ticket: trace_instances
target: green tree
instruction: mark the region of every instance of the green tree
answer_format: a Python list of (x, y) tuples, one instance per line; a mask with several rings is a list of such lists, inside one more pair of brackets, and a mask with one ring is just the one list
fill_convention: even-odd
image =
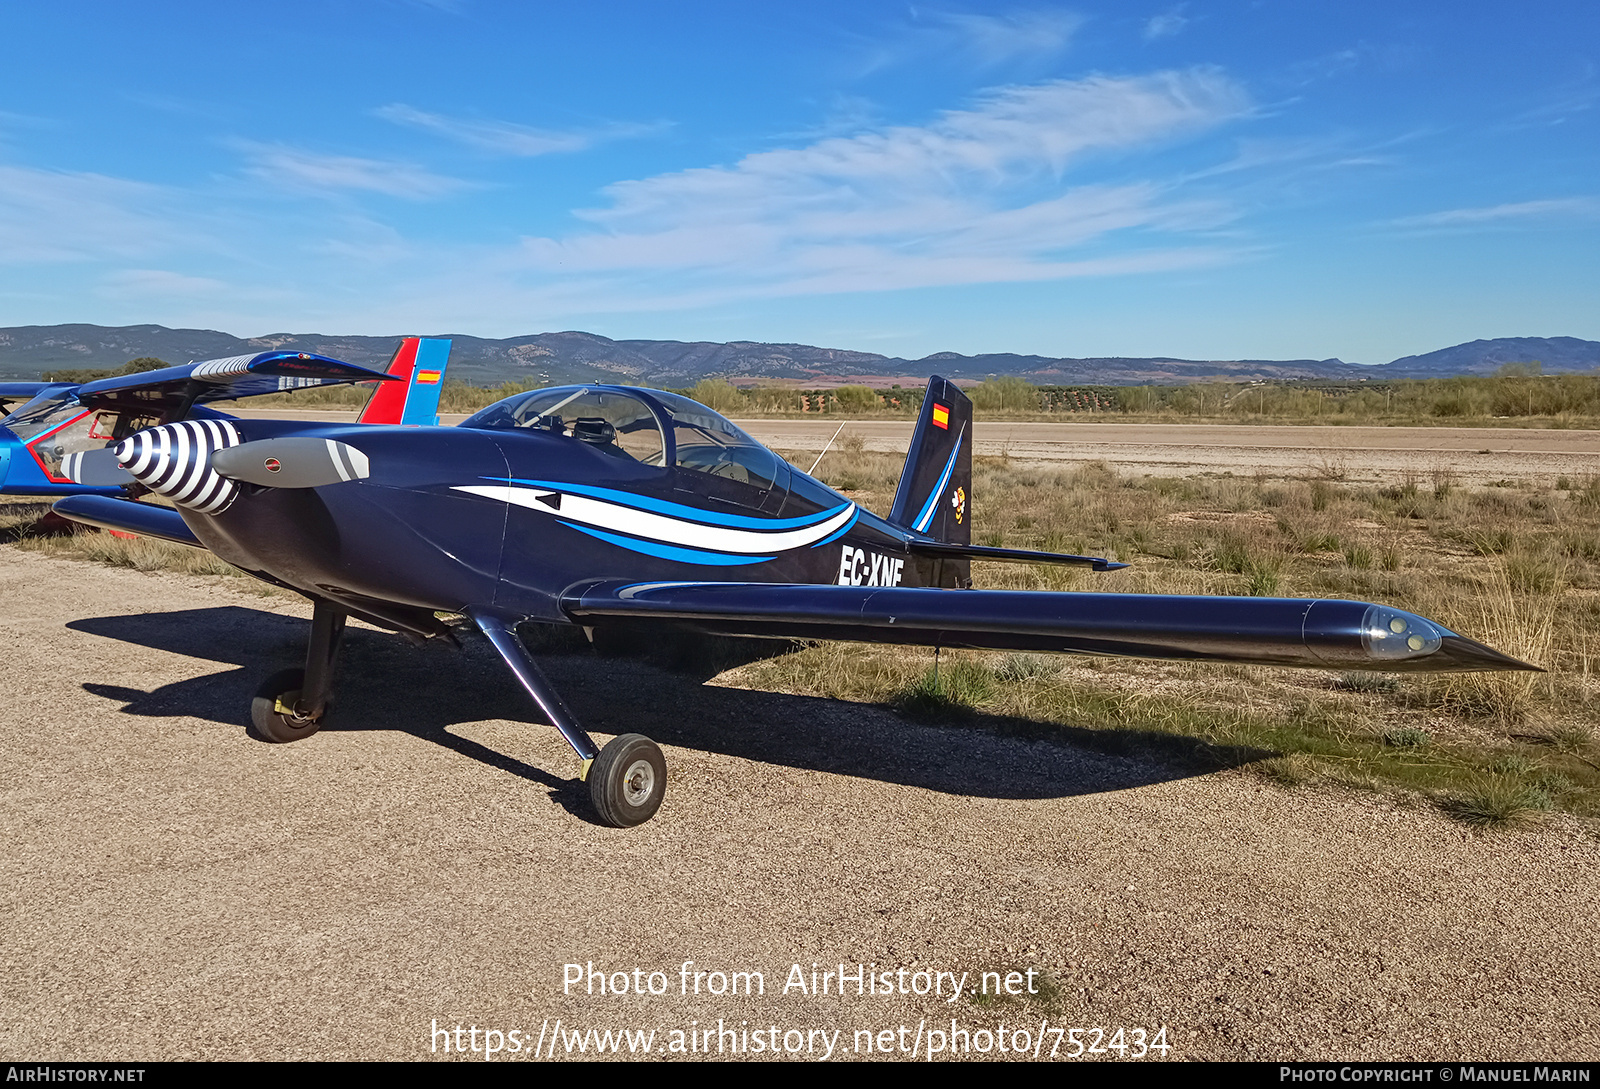
[(722, 414), (737, 413), (744, 406), (744, 396), (738, 389), (726, 381), (719, 379), (705, 379), (696, 384), (689, 392), (690, 398)]
[(130, 361), (121, 368), (117, 373), (121, 375), (128, 375), (162, 369), (172, 365), (165, 361), (154, 357), (140, 357)]
[(845, 385), (832, 390), (833, 398), (841, 412), (855, 414), (872, 411), (878, 407), (879, 399), (875, 391), (865, 385)]

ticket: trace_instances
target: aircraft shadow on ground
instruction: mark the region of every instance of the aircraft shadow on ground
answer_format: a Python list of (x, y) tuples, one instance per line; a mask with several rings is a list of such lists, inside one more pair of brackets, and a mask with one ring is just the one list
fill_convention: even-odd
[[(826, 699), (703, 685), (704, 675), (665, 670), (638, 659), (568, 653), (540, 655), (540, 664), (582, 725), (600, 734), (643, 733), (661, 743), (777, 765), (903, 784), (961, 796), (1025, 799), (1066, 797), (1153, 785), (1277, 755), (1261, 750), (1218, 750), (1197, 739), (1163, 738), (1155, 749), (1169, 759), (1153, 759), (1142, 735), (1065, 727), (1000, 716), (977, 716), (959, 725), (928, 725), (908, 721), (887, 708)], [(437, 641), (420, 648), (386, 632), (352, 628), (347, 635), (325, 731), (398, 730), (551, 789), (555, 801), (577, 812), (587, 809), (586, 790), (567, 777), (533, 766), (450, 731), (452, 726), (492, 720), (518, 721), (549, 730), (485, 639), (470, 634), (459, 652)], [(75, 631), (236, 667), (147, 690), (89, 682), (82, 686), (91, 694), (122, 703), (121, 713), (138, 716), (191, 716), (242, 729), (248, 721), (248, 705), (260, 681), (276, 670), (301, 664), (308, 625), (302, 620), (230, 605), (219, 608), (82, 619), (66, 625)]]

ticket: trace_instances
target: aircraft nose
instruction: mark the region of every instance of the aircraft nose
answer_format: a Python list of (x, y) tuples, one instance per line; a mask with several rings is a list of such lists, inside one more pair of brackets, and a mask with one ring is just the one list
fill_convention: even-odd
[(237, 497), (238, 486), (212, 469), (210, 456), (217, 451), (238, 445), (241, 439), (231, 422), (216, 420), (190, 420), (148, 428), (125, 439), (114, 448), (118, 464), (142, 485), (182, 506), (207, 514), (220, 513)]

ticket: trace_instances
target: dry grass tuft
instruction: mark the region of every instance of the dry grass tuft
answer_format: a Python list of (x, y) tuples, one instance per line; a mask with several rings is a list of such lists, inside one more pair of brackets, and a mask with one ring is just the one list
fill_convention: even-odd
[(1500, 829), (1527, 822), (1550, 810), (1553, 804), (1548, 793), (1511, 776), (1483, 775), (1470, 782), (1463, 790), (1448, 795), (1440, 800), (1440, 808), (1449, 816), (1468, 825), (1484, 829)]

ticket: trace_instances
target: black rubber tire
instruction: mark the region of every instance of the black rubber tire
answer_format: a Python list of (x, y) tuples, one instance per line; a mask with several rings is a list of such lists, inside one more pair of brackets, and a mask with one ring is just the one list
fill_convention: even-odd
[(601, 822), (612, 827), (632, 827), (649, 820), (661, 806), (666, 786), (666, 766), (663, 754), (655, 743), (643, 735), (627, 734), (616, 737), (604, 747), (590, 768), (587, 779), (592, 803)]
[(304, 680), (304, 669), (297, 668), (280, 671), (268, 677), (257, 690), (251, 705), (251, 723), (258, 737), (272, 743), (288, 743), (306, 738), (317, 732), (321, 724), (321, 719), (303, 719), (282, 713), (277, 709), (279, 705), (292, 706), (299, 696)]

